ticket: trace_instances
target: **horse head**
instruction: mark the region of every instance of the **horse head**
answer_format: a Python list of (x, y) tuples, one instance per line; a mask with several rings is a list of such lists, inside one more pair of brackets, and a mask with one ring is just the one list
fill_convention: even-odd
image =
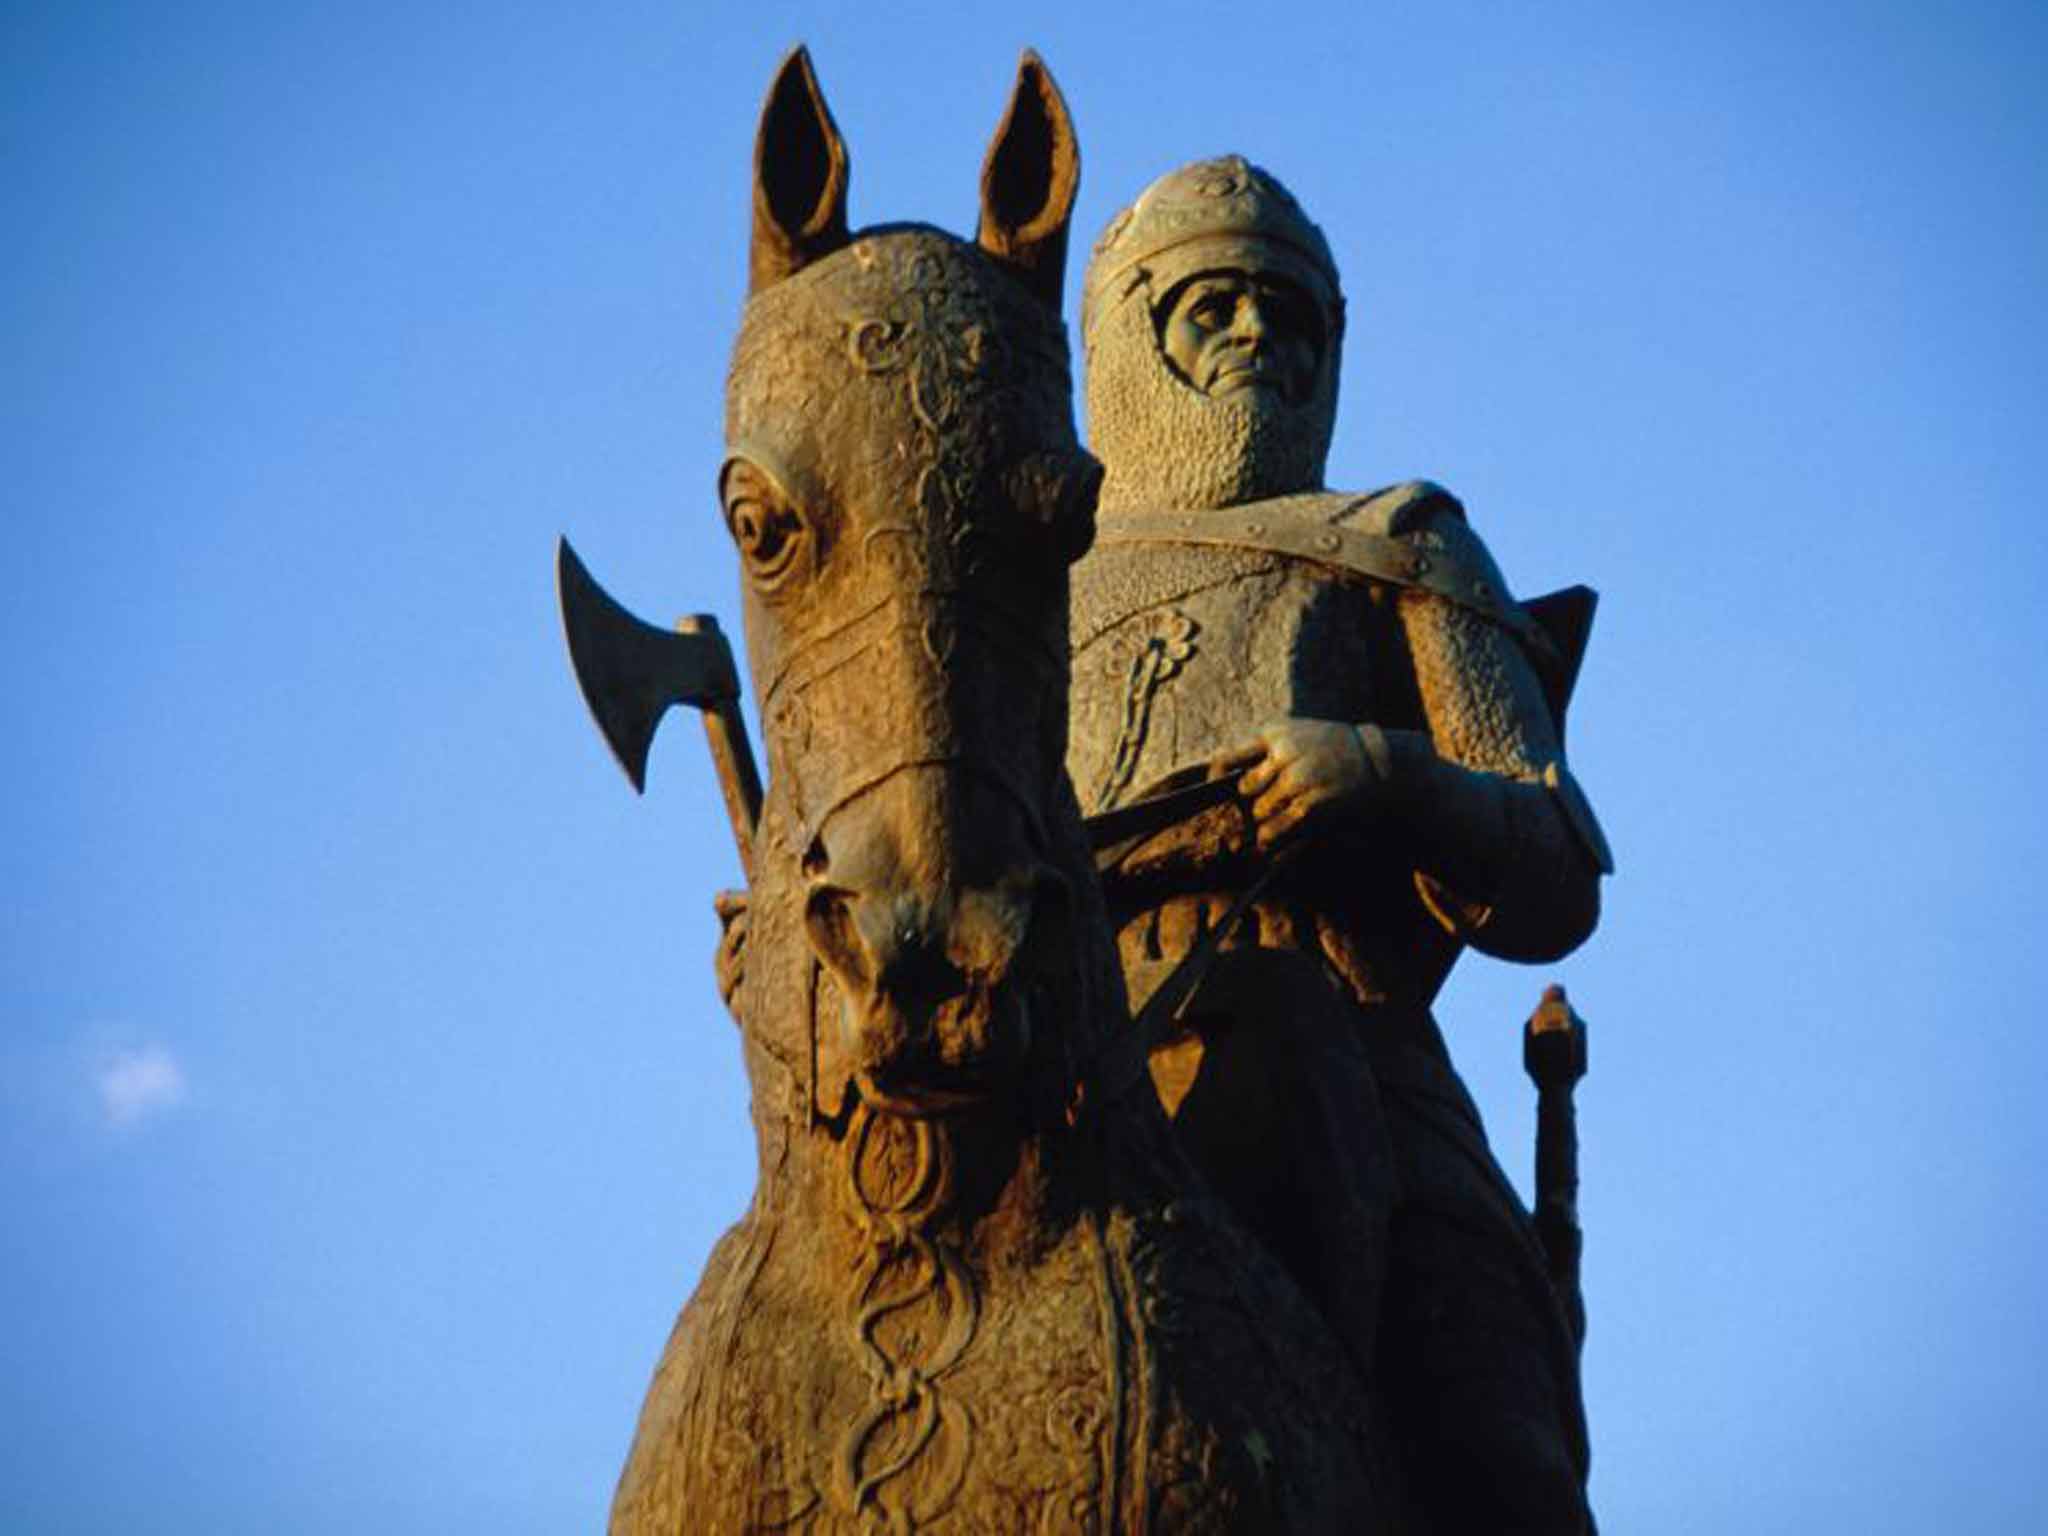
[(720, 505), (742, 563), (746, 636), (770, 775), (755, 827), (738, 1013), (752, 1086), (762, 1175), (749, 1211), (721, 1241), (657, 1368), (614, 1507), (615, 1531), (725, 1530), (1387, 1530), (1365, 1445), (1368, 1406), (1317, 1315), (1193, 1178), (1144, 1075), (1079, 811), (1065, 774), (1068, 567), (1091, 541), (1099, 468), (1077, 445), (1059, 293), (1078, 165), (1068, 113), (1041, 63), (1028, 53), (984, 167), (975, 241), (910, 224), (848, 230), (846, 150), (801, 51), (777, 74), (756, 140), (749, 295), (730, 371)]
[(1067, 108), (1041, 62), (1028, 52), (983, 168), (978, 235), (971, 244), (924, 225), (847, 228), (848, 154), (801, 49), (781, 67), (763, 111), (756, 143), (749, 295), (729, 375), (720, 501), (743, 568), (746, 636), (771, 770), (762, 844), (778, 853), (755, 900), (787, 902), (838, 997), (837, 1017), (818, 1020), (820, 1077), (839, 1075), (875, 1107), (913, 1116), (947, 1110), (1014, 1083), (1049, 1049), (1043, 1016), (1072, 1017), (1087, 984), (1075, 939), (1079, 825), (1063, 775), (1067, 685), (1067, 567), (1090, 544), (1099, 469), (1076, 439), (1060, 292), (1079, 161)]

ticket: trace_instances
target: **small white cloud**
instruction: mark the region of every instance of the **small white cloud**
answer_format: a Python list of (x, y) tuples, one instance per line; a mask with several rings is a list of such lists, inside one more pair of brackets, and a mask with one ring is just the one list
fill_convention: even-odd
[(96, 1084), (102, 1111), (109, 1125), (127, 1128), (180, 1105), (187, 1096), (187, 1083), (182, 1069), (168, 1050), (158, 1044), (114, 1053), (98, 1071)]

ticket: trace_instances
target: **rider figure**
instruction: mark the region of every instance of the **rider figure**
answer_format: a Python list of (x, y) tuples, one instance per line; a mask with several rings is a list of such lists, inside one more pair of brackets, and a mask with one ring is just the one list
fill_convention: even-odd
[(1430, 1005), (1463, 948), (1526, 962), (1562, 957), (1593, 929), (1608, 849), (1562, 754), (1563, 717), (1591, 604), (1517, 605), (1456, 499), (1424, 481), (1363, 495), (1324, 489), (1345, 310), (1326, 240), (1277, 180), (1237, 156), (1194, 163), (1159, 179), (1109, 225), (1088, 267), (1083, 324), (1090, 445), (1105, 467), (1096, 547), (1074, 570), (1071, 772), (1085, 812), (1101, 813), (1209, 775), (1242, 773), (1237, 799), (1116, 849), (1104, 878), (1135, 1009), (1169, 977), (1200, 979), (1150, 1060), (1153, 1079), (1197, 1163), (1323, 1308), (1381, 1395), (1416, 1506), (1442, 1531), (1586, 1531), (1586, 1445), (1575, 1346), (1522, 1205), (1492, 1157), (1478, 1113), (1452, 1065)]

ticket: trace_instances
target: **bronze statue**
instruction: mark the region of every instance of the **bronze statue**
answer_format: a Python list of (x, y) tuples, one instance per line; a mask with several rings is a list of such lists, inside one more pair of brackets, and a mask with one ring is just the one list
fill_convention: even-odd
[(1087, 270), (1083, 330), (1091, 445), (1106, 468), (1095, 548), (1074, 570), (1072, 776), (1086, 808), (1119, 833), (1104, 853), (1104, 885), (1133, 1001), (1170, 1022), (1149, 1061), (1161, 1097), (1198, 1166), (1320, 1305), (1388, 1412), (1407, 1485), (1431, 1530), (1582, 1532), (1587, 1451), (1577, 1377), (1576, 1295), (1560, 1298), (1527, 1214), (1492, 1158), (1477, 1112), (1452, 1066), (1430, 1004), (1465, 946), (1518, 961), (1561, 957), (1593, 929), (1608, 849), (1563, 757), (1564, 715), (1592, 611), (1585, 588), (1519, 605), (1453, 496), (1421, 481), (1362, 496), (1324, 489), (1345, 309), (1326, 239), (1277, 180), (1237, 156), (1194, 163), (1159, 180), (1108, 225)]
[(912, 224), (848, 231), (846, 151), (800, 50), (775, 78), (757, 134), (749, 295), (730, 371), (721, 503), (743, 570), (748, 651), (771, 771), (762, 797), (729, 727), (733, 692), (713, 629), (670, 637), (613, 609), (565, 553), (563, 593), (578, 667), (604, 730), (633, 773), (663, 707), (680, 699), (706, 707), (751, 869), (722, 964), (751, 1079), (761, 1174), (751, 1209), (717, 1246), (657, 1368), (612, 1512), (615, 1532), (1403, 1531), (1364, 1391), (1319, 1313), (1191, 1172), (1147, 1079), (1076, 799), (1066, 781), (1068, 567), (1091, 540), (1099, 473), (1074, 436), (1059, 292), (1079, 160), (1067, 111), (1044, 67), (1028, 53), (984, 171), (976, 242)]

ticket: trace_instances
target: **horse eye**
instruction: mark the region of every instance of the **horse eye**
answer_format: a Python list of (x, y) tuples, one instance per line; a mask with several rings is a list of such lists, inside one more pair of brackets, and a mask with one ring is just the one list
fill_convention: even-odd
[(793, 564), (803, 540), (804, 522), (793, 508), (762, 494), (745, 493), (734, 496), (726, 509), (730, 530), (751, 577), (759, 583), (771, 585), (781, 579)]

